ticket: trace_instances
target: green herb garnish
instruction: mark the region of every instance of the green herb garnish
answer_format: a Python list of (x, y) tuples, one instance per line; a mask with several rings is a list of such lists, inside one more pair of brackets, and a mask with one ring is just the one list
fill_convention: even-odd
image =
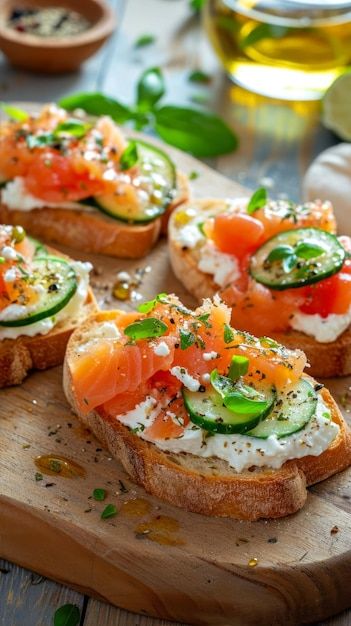
[(167, 293), (159, 293), (153, 300), (147, 301), (141, 304), (137, 307), (137, 310), (142, 313), (146, 314), (152, 311), (156, 306), (158, 302), (162, 302), (163, 298), (167, 297)]
[(213, 387), (222, 398), (224, 406), (234, 413), (253, 416), (261, 414), (269, 405), (264, 396), (253, 388), (247, 385), (243, 384), (240, 380), (235, 382), (229, 378), (220, 375), (217, 370), (213, 370), (210, 376), (210, 380)]
[(2, 102), (0, 104), (0, 108), (12, 119), (19, 122), (24, 122), (28, 120), (29, 118), (29, 114), (24, 110)]
[(234, 332), (232, 328), (227, 324), (225, 324), (224, 327), (224, 341), (226, 344), (231, 343), (234, 339)]
[(191, 82), (208, 84), (211, 80), (211, 76), (208, 74), (200, 70), (195, 70), (191, 72), (190, 72), (188, 76), (188, 80)]
[(147, 339), (164, 335), (168, 329), (167, 325), (159, 319), (150, 317), (143, 320), (139, 320), (127, 326), (124, 330), (124, 334), (134, 341), (142, 339)]
[(92, 125), (90, 123), (84, 122), (80, 120), (70, 118), (58, 124), (53, 133), (54, 137), (60, 137), (63, 135), (69, 135), (75, 137), (79, 139), (85, 136), (87, 132), (91, 129)]
[(138, 152), (137, 145), (135, 141), (131, 141), (127, 147), (122, 154), (120, 158), (120, 167), (122, 171), (127, 170), (131, 168), (137, 163), (138, 159)]
[(192, 346), (196, 341), (196, 336), (191, 331), (183, 330), (185, 329), (180, 329), (180, 346), (181, 350), (184, 350)]
[(325, 248), (317, 244), (312, 241), (305, 241), (298, 244), (295, 249), (296, 256), (305, 260), (309, 260), (320, 256), (326, 252)]
[(105, 500), (107, 493), (105, 489), (101, 488), (95, 488), (93, 491), (93, 498), (97, 501), (101, 501)]
[(231, 380), (235, 382), (242, 376), (246, 375), (248, 371), (249, 365), (249, 360), (247, 357), (239, 355), (233, 355), (229, 369), (228, 376)]
[(259, 209), (266, 205), (267, 201), (267, 192), (265, 188), (264, 187), (260, 187), (253, 193), (249, 201), (247, 208), (247, 212), (250, 216), (252, 214)]
[(117, 508), (114, 504), (108, 504), (105, 508), (101, 514), (101, 519), (108, 519), (115, 516), (118, 513)]
[(55, 140), (53, 133), (49, 132), (45, 132), (37, 135), (30, 134), (26, 136), (26, 142), (29, 149), (33, 149), (39, 147), (48, 146), (54, 144)]
[(135, 42), (134, 43), (134, 47), (136, 48), (140, 48), (148, 46), (156, 42), (156, 38), (154, 35), (150, 34), (144, 34), (137, 38)]
[(38, 482), (43, 480), (43, 474), (39, 472), (36, 472), (35, 475), (35, 481)]
[(195, 180), (200, 176), (199, 172), (198, 172), (194, 170), (192, 171), (188, 174), (189, 181), (190, 180)]
[(189, 0), (189, 5), (192, 10), (196, 12), (200, 12), (203, 7), (204, 7), (206, 0)]
[(54, 626), (78, 626), (80, 619), (80, 611), (77, 605), (70, 604), (66, 604), (57, 609), (54, 615)]

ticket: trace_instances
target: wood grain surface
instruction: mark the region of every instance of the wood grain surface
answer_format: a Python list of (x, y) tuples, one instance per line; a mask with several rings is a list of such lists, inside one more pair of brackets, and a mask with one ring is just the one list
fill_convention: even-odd
[[(286, 103), (250, 94), (230, 84), (223, 74), (202, 33), (199, 21), (192, 17), (187, 0), (110, 0), (118, 14), (120, 28), (104, 49), (84, 66), (81, 72), (56, 78), (13, 71), (0, 56), (0, 98), (10, 101), (34, 99), (44, 102), (58, 99), (69, 92), (89, 90), (102, 90), (124, 101), (131, 102), (134, 95), (135, 82), (142, 70), (153, 65), (160, 65), (166, 73), (168, 102), (190, 105), (193, 97), (199, 94), (208, 100), (209, 107), (216, 109), (236, 131), (241, 139), (239, 150), (231, 155), (212, 160), (211, 164), (231, 178), (253, 188), (265, 183), (273, 196), (287, 195), (295, 200), (299, 198), (302, 177), (311, 160), (325, 148), (337, 142), (337, 137), (320, 126), (318, 104)], [(0, 572), (0, 626), (51, 626), (54, 610), (66, 601), (73, 601), (83, 608), (83, 596), (70, 592), (50, 581), (41, 581), (46, 591), (34, 600), (35, 587), (28, 587), (22, 603), (17, 601), (18, 595), (23, 595), (22, 585), (24, 570), (9, 563), (7, 574)], [(86, 597), (81, 624), (104, 626), (171, 626), (171, 622), (138, 616)], [(328, 497), (336, 507), (348, 503), (347, 494), (331, 480), (317, 489), (328, 487)], [(190, 71), (200, 68), (208, 72), (212, 79), (208, 86), (195, 85), (186, 80)], [(139, 51), (134, 48), (135, 39), (145, 33), (152, 33), (156, 39), (154, 45)], [(324, 622), (323, 626), (351, 626), (350, 611)], [(337, 389), (338, 396), (346, 394), (348, 383), (343, 381)], [(19, 446), (14, 450), (19, 455), (29, 452)], [(107, 300), (111, 297), (102, 290), (100, 295)], [(340, 540), (337, 535), (332, 535), (329, 542)], [(184, 623), (189, 623), (190, 615), (184, 619)], [(7, 594), (9, 584), (13, 593)], [(45, 488), (44, 493), (56, 487)], [(263, 626), (271, 624), (261, 620)], [(30, 462), (30, 472), (35, 471)], [(314, 619), (319, 620), (317, 612)]]

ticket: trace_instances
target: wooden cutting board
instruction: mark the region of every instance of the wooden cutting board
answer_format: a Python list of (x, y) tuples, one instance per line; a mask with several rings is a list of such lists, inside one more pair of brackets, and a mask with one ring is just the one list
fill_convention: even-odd
[[(351, 471), (347, 471), (311, 488), (306, 506), (297, 514), (281, 520), (250, 523), (208, 518), (183, 511), (151, 497), (130, 481), (119, 464), (110, 457), (89, 432), (82, 429), (66, 403), (61, 386), (62, 367), (32, 374), (22, 386), (0, 391), (0, 556), (61, 582), (129, 610), (186, 623), (249, 626), (300, 624), (320, 620), (351, 606), (351, 480)], [(64, 248), (73, 257), (91, 261), (94, 265), (93, 283), (100, 304), (105, 307), (135, 307), (135, 302), (122, 304), (112, 299), (111, 288), (118, 271), (146, 270), (141, 285), (135, 290), (145, 300), (162, 291), (175, 291), (189, 305), (195, 304), (170, 271), (165, 240), (161, 241), (147, 258), (134, 262), (79, 254)], [(242, 195), (243, 189), (190, 157), (167, 147), (176, 164), (187, 173), (195, 170), (200, 175), (192, 184), (194, 196), (222, 196)], [(36, 480), (34, 459), (39, 455), (60, 455), (82, 467), (84, 475), (71, 478), (44, 474), (42, 480)], [(346, 398), (350, 380), (344, 379), (326, 382), (337, 399)], [(99, 518), (106, 503), (114, 503), (120, 513), (107, 521)], [(91, 498), (93, 488), (106, 488), (108, 495), (105, 502), (97, 502)]]

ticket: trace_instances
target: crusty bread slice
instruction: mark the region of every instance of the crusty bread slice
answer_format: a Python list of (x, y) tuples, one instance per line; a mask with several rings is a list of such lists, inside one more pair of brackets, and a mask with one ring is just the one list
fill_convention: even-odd
[(89, 334), (89, 328), (97, 320), (111, 319), (112, 312), (100, 312), (74, 333), (69, 341), (64, 366), (64, 390), (69, 403), (80, 419), (122, 464), (132, 479), (151, 494), (187, 510), (206, 515), (228, 517), (253, 521), (262, 518), (278, 518), (294, 513), (304, 505), (307, 497), (306, 486), (316, 483), (351, 465), (351, 434), (334, 400), (326, 389), (322, 390), (323, 398), (331, 411), (332, 419), (341, 427), (338, 436), (327, 450), (318, 457), (309, 456), (295, 461), (288, 461), (280, 469), (258, 468), (238, 473), (226, 462), (215, 457), (206, 459), (187, 453), (178, 454), (165, 452), (134, 434), (116, 418), (108, 414), (101, 408), (86, 415), (81, 414), (76, 404), (70, 366), (70, 357), (74, 354), (82, 339)]
[(0, 204), (0, 222), (14, 225), (21, 224), (28, 233), (44, 241), (56, 243), (69, 246), (75, 249), (90, 253), (104, 254), (120, 258), (139, 258), (145, 256), (156, 242), (161, 233), (166, 233), (168, 218), (173, 209), (189, 199), (189, 189), (187, 176), (178, 173), (177, 194), (162, 217), (144, 225), (132, 225), (118, 221), (96, 210), (78, 210), (47, 207), (25, 211), (10, 209), (5, 204)]
[[(32, 337), (22, 335), (15, 339), (8, 339), (0, 340), (0, 388), (21, 384), (31, 370), (44, 370), (63, 363), (66, 347), (70, 336), (76, 328), (85, 322), (90, 316), (98, 311), (98, 306), (93, 292), (89, 286), (86, 300), (75, 317), (58, 323), (50, 332), (45, 335), (38, 334)], [(69, 259), (66, 255), (52, 248), (48, 248), (49, 253)]]
[[(316, 378), (327, 378), (339, 376), (345, 376), (351, 374), (351, 326), (343, 334), (334, 341), (329, 343), (319, 343), (312, 337), (301, 332), (292, 330), (287, 333), (269, 333), (271, 337), (289, 348), (300, 348), (305, 352), (310, 366), (309, 373)], [(211, 297), (220, 290), (214, 281), (211, 275), (203, 272), (198, 268), (199, 252), (196, 248), (185, 248), (180, 245), (175, 235), (174, 215), (169, 221), (169, 253), (172, 267), (176, 276), (190, 293), (200, 302), (207, 297)], [(190, 206), (194, 206), (200, 211), (207, 211), (211, 203), (220, 206), (218, 200), (193, 200)], [(235, 320), (232, 325), (235, 326)]]

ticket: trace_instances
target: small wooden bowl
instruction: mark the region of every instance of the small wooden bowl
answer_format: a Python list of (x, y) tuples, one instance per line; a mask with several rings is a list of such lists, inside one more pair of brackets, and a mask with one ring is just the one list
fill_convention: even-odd
[[(0, 48), (12, 65), (27, 70), (51, 74), (68, 72), (76, 70), (83, 62), (98, 50), (112, 33), (116, 25), (114, 14), (105, 0), (0, 0)], [(45, 38), (37, 37), (31, 34), (21, 33), (7, 26), (7, 22), (12, 10), (16, 8), (46, 8), (51, 6), (71, 9), (79, 13), (91, 23), (91, 27), (78, 35), (62, 38), (47, 37)]]

